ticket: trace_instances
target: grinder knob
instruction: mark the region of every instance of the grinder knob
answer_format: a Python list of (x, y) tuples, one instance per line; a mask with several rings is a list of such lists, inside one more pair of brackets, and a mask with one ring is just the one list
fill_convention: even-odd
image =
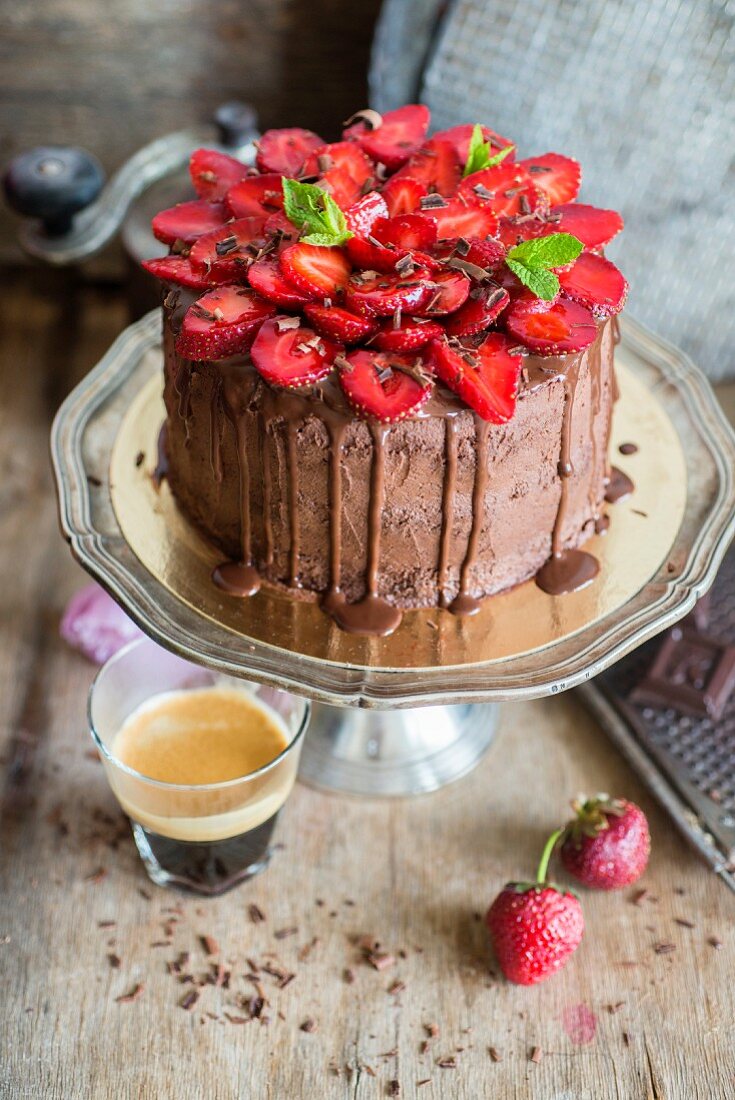
[(218, 106), (215, 111), (213, 117), (221, 144), (233, 149), (246, 144), (256, 136), (258, 123), (257, 114), (254, 108), (248, 104), (238, 101), (229, 101)]
[(3, 178), (4, 191), (9, 205), (20, 214), (40, 219), (47, 236), (61, 236), (71, 229), (74, 215), (91, 204), (99, 195), (105, 179), (104, 172), (98, 160), (83, 148), (50, 145), (37, 147), (18, 155), (10, 164)]

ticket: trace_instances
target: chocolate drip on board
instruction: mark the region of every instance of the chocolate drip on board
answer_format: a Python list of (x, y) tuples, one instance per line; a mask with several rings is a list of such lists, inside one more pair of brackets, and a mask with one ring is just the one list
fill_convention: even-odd
[(472, 524), (465, 557), (461, 566), (459, 592), (448, 608), (456, 615), (465, 616), (474, 614), (480, 609), (481, 601), (469, 593), (470, 575), (477, 559), (479, 543), (485, 516), (485, 498), (488, 476), (488, 437), (491, 423), (475, 415), (476, 461), (472, 505)]
[(612, 505), (632, 493), (634, 489), (634, 483), (630, 477), (617, 467), (613, 466), (611, 469), (611, 475), (605, 491), (605, 500)]

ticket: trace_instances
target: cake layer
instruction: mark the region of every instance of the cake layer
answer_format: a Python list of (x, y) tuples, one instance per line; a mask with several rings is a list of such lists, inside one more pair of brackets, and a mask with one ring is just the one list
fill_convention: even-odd
[(291, 391), (267, 386), (245, 357), (213, 362), (183, 360), (174, 349), (175, 334), (192, 296), (178, 290), (168, 295), (164, 312), (165, 390), (169, 482), (181, 509), (231, 561), (250, 564), (264, 580), (304, 597), (327, 596), (332, 611), (363, 601), (397, 608), (443, 606), (469, 613), (479, 600), (530, 578), (553, 556), (580, 545), (604, 522), (601, 512), (609, 470), (607, 455), (614, 393), (614, 321), (599, 322), (596, 341), (581, 354), (526, 358), (515, 416), (501, 426), (484, 421), (441, 385), (415, 418), (384, 426), (354, 418), (338, 385), (330, 380), (307, 390)]

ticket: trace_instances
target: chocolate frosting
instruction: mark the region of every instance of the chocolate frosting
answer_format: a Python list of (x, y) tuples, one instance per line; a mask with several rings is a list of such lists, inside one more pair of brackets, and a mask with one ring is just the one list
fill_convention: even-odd
[(557, 594), (587, 584), (597, 572), (597, 561), (577, 547), (605, 524), (601, 509), (611, 474), (607, 456), (615, 389), (613, 359), (616, 324), (600, 322), (596, 342), (580, 354), (552, 357), (527, 356), (515, 416), (505, 425), (484, 422), (440, 384), (415, 418), (385, 426), (357, 419), (331, 376), (314, 388), (279, 390), (264, 383), (246, 356), (212, 362), (190, 362), (175, 353), (175, 334), (194, 295), (178, 289), (166, 297), (164, 328), (168, 477), (180, 507), (227, 556), (213, 578), (229, 594), (250, 595), (262, 580), (285, 588), (296, 598), (316, 598), (343, 629), (364, 634), (388, 634), (400, 624), (402, 607), (442, 606), (458, 614), (473, 614), (482, 599), (536, 575), (543, 590)]

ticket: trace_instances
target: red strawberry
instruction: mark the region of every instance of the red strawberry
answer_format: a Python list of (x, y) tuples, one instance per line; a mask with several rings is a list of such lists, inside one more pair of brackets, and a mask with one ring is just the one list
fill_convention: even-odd
[(506, 250), (502, 244), (496, 239), (488, 240), (471, 240), (469, 250), (464, 258), (480, 267), (491, 270), (496, 270), (504, 264)]
[(380, 125), (373, 130), (363, 121), (345, 130), (345, 137), (356, 139), (362, 149), (375, 160), (383, 164), (391, 171), (401, 167), (419, 148), (424, 140), (430, 121), (430, 113), (428, 108), (420, 103), (404, 106), (384, 114)]
[(406, 352), (415, 350), (425, 345), (431, 340), (440, 338), (443, 334), (442, 326), (438, 323), (430, 320), (409, 317), (402, 320), (397, 327), (391, 319), (383, 322), (373, 342), (376, 347), (387, 352)]
[(519, 164), (503, 162), (497, 166), (480, 170), (464, 178), (458, 188), (458, 196), (485, 202), (497, 216), (525, 215), (548, 210), (548, 199), (541, 190), (530, 181)]
[(426, 213), (436, 222), (438, 239), (474, 238), (483, 239), (496, 233), (498, 228), (498, 218), (493, 212), (490, 204), (477, 201), (464, 201), (456, 199), (443, 208), (432, 209)]
[(570, 203), (555, 207), (554, 213), (561, 216), (553, 228), (552, 232), (568, 232), (577, 237), (587, 249), (595, 250), (606, 246), (622, 229), (624, 224), (622, 218), (616, 211), (597, 208), (586, 204)]
[(264, 228), (264, 232), (267, 237), (273, 237), (277, 235), (280, 239), (294, 242), (298, 239), (299, 231), (287, 217), (282, 210), (279, 210), (268, 216)]
[(266, 131), (258, 141), (256, 163), (261, 172), (270, 172), (292, 177), (299, 176), (309, 155), (325, 144), (322, 138), (311, 131), (298, 128), (274, 129)]
[(546, 194), (552, 207), (576, 199), (579, 192), (581, 180), (581, 169), (579, 163), (571, 158), (555, 153), (548, 153), (541, 156), (529, 158), (519, 162), (533, 183)]
[(628, 886), (637, 880), (646, 869), (650, 851), (650, 838), (647, 820), (642, 810), (632, 802), (600, 795), (593, 799), (572, 803), (577, 816), (564, 829), (560, 854), (562, 863), (567, 871), (588, 887), (607, 890)]
[(572, 301), (561, 299), (534, 312), (524, 308), (523, 300), (510, 306), (505, 315), (505, 325), (507, 330), (517, 342), (523, 344), (531, 351), (541, 355), (559, 355), (581, 351), (594, 342), (597, 332), (594, 317), (586, 308)]
[(189, 258), (193, 270), (201, 274), (208, 274), (212, 282), (222, 283), (236, 281), (244, 275), (253, 257), (253, 251), (247, 247), (256, 241), (262, 243), (264, 239), (265, 217), (246, 217), (229, 223), (216, 230), (201, 237), (192, 245)]
[(387, 218), (389, 214), (384, 196), (374, 191), (370, 191), (345, 211), (345, 221), (349, 230), (360, 237), (365, 237), (371, 234), (374, 224), (378, 218)]
[(405, 277), (365, 273), (368, 277), (362, 276), (352, 277), (347, 290), (346, 303), (349, 308), (364, 316), (389, 316), (399, 309), (407, 313), (417, 312), (435, 295), (435, 289), (424, 270), (419, 270), (415, 274)]
[(286, 315), (273, 317), (261, 326), (251, 348), (250, 354), (254, 365), (264, 379), (271, 384), (290, 388), (313, 384), (329, 374), (335, 356), (340, 349), (322, 338), (311, 329), (300, 324), (298, 318)]
[(581, 942), (584, 931), (584, 920), (580, 900), (573, 894), (548, 883), (546, 877), (550, 856), (561, 834), (561, 829), (551, 835), (544, 849), (535, 883), (509, 883), (496, 898), (487, 912), (486, 923), (498, 962), (506, 978), (520, 985), (533, 985), (545, 980), (562, 968)]
[(280, 266), (287, 280), (302, 293), (314, 298), (334, 297), (343, 291), (347, 284), (351, 269), (349, 261), (343, 249), (336, 247), (322, 247), (301, 242), (287, 247), (280, 255)]
[(426, 186), (428, 190), (435, 191), (446, 197), (453, 195), (461, 179), (461, 166), (452, 145), (448, 142), (432, 138), (421, 147), (396, 174), (393, 179), (411, 178)]
[(559, 231), (557, 224), (552, 221), (546, 221), (541, 217), (533, 219), (520, 218), (515, 217), (501, 217), (498, 232), (498, 238), (506, 248), (510, 248), (526, 240), (550, 235)]
[(461, 308), (446, 319), (445, 330), (448, 335), (455, 336), (462, 336), (473, 335), (487, 328), (509, 304), (511, 298), (506, 290), (500, 287), (489, 288), (483, 287), (477, 291), (477, 297), (470, 296), (466, 303)]
[(362, 192), (361, 187), (347, 171), (340, 167), (334, 167), (322, 175), (319, 185), (328, 192), (340, 208), (345, 211), (360, 199)]
[(195, 360), (224, 358), (242, 352), (249, 346), (258, 327), (275, 312), (274, 307), (252, 291), (239, 286), (223, 286), (209, 292), (192, 304), (185, 315), (176, 343), (176, 351), (184, 357)]
[[(434, 138), (450, 142), (455, 150), (458, 159), (463, 166), (466, 162), (469, 152), (469, 146), (474, 128), (474, 124), (465, 124), (456, 126), (446, 130), (435, 133)], [(514, 144), (514, 143), (498, 134), (487, 127), (482, 126), (483, 141), (490, 142), (492, 152), (496, 153)], [(515, 159), (515, 149), (506, 155), (505, 162), (509, 162)]]
[(143, 261), (142, 266), (153, 276), (163, 281), (194, 289), (206, 289), (212, 285), (212, 281), (202, 274), (193, 271), (189, 259), (178, 256), (172, 255)]
[(249, 267), (247, 275), (250, 286), (262, 296), (275, 304), (287, 307), (297, 308), (310, 301), (312, 296), (308, 296), (300, 292), (283, 276), (277, 257), (269, 255), (256, 261)]
[(194, 151), (190, 156), (189, 169), (194, 188), (199, 198), (215, 201), (221, 201), (232, 186), (247, 175), (248, 168), (245, 164), (226, 154), (215, 150), (201, 148)]
[(461, 271), (449, 269), (431, 275), (431, 298), (423, 307), (417, 308), (415, 312), (430, 316), (452, 313), (460, 308), (468, 298), (472, 285), (470, 279)]
[(258, 176), (250, 176), (240, 181), (230, 188), (225, 197), (225, 204), (235, 218), (254, 216), (267, 216), (270, 212), (283, 208), (282, 176), (272, 173)]
[(361, 186), (375, 177), (375, 169), (371, 160), (364, 154), (356, 143), (348, 141), (322, 145), (308, 159), (303, 170), (303, 176), (325, 175), (333, 169), (338, 168), (348, 173), (355, 182)]
[(381, 192), (387, 205), (388, 212), (391, 217), (413, 212), (419, 209), (421, 200), (428, 192), (426, 186), (421, 182), (408, 176), (392, 176), (383, 187)]
[(559, 281), (563, 295), (591, 309), (595, 315), (608, 316), (619, 313), (623, 307), (629, 286), (619, 269), (610, 261), (603, 257), (590, 252), (581, 253), (570, 269), (559, 274)]
[(178, 239), (189, 245), (204, 234), (216, 229), (225, 223), (226, 217), (222, 204), (208, 202), (204, 200), (188, 201), (157, 213), (152, 220), (151, 227), (155, 237), (166, 244), (174, 244)]
[(513, 343), (502, 333), (493, 332), (489, 334), (478, 348), (467, 349), (451, 347), (445, 340), (436, 340), (431, 344), (432, 361), (438, 377), (484, 419), (496, 423), (504, 423), (514, 415), (523, 356), (512, 350)]
[(431, 248), (435, 241), (437, 235), (435, 222), (431, 219), (416, 213), (377, 220), (373, 228), (372, 235), (381, 243), (385, 245), (391, 245), (400, 250), (425, 250)]
[(349, 239), (345, 245), (347, 253), (354, 267), (370, 271), (393, 273), (397, 262), (405, 252), (389, 248), (374, 242), (366, 240), (358, 235)]
[(353, 344), (365, 340), (374, 335), (377, 330), (376, 323), (333, 305), (329, 307), (315, 304), (304, 305), (304, 313), (316, 330), (322, 335), (343, 344)]
[(346, 397), (357, 413), (383, 423), (393, 423), (412, 415), (425, 403), (434, 388), (431, 379), (420, 371), (420, 360), (407, 356), (357, 349), (347, 354), (344, 366), (340, 365), (339, 380)]

